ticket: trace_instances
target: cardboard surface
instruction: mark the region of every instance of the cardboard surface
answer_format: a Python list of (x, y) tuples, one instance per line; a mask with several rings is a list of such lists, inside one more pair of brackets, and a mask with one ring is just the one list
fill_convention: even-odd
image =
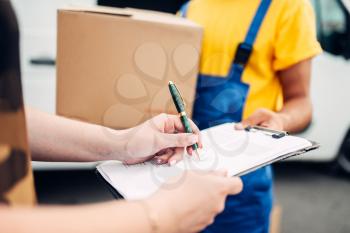
[(58, 11), (57, 80), (57, 113), (64, 116), (103, 125), (114, 128), (126, 128), (134, 126), (162, 112), (177, 114), (167, 86), (170, 79), (176, 83), (186, 102), (188, 115), (191, 115), (195, 92), (195, 88), (198, 70), (199, 52), (201, 48), (202, 28), (190, 21), (168, 14), (141, 10), (97, 7), (95, 8), (66, 9)]

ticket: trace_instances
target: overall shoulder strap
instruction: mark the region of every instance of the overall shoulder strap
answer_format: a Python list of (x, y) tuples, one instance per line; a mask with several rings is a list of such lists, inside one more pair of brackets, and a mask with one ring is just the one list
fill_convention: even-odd
[(251, 23), (249, 30), (247, 34), (244, 42), (248, 44), (253, 45), (263, 21), (268, 11), (269, 7), (271, 4), (272, 0), (262, 0), (252, 22)]
[[(234, 80), (240, 81), (245, 67), (248, 62), (253, 50), (253, 46), (263, 21), (266, 15), (271, 4), (272, 0), (261, 0), (261, 2), (252, 21), (245, 39), (244, 42), (240, 43), (237, 48), (232, 65), (229, 72), (228, 77)], [(186, 2), (180, 9), (180, 15), (186, 19), (190, 1)]]
[(248, 30), (248, 32), (244, 41), (238, 45), (234, 59), (228, 77), (232, 78), (233, 80), (240, 81), (245, 67), (248, 62), (253, 50), (253, 46), (263, 21), (266, 15), (271, 4), (272, 0), (262, 0), (259, 6)]
[[(245, 39), (244, 43), (248, 44), (252, 46), (254, 43), (262, 23), (272, 1), (273, 0), (262, 0), (251, 24)], [(181, 17), (182, 17), (186, 18), (190, 1), (188, 1), (182, 5), (179, 11)]]

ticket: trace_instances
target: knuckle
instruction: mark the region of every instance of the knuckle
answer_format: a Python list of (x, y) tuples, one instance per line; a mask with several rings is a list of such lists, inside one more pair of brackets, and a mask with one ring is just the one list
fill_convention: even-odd
[(263, 108), (262, 111), (263, 114), (268, 115), (272, 115), (273, 113), (274, 112), (268, 109)]
[(179, 161), (183, 159), (183, 151), (181, 151), (181, 152), (174, 155), (174, 158)]
[(237, 192), (235, 193), (240, 193), (243, 189), (244, 187), (242, 182), (240, 182), (238, 186), (237, 186), (235, 191)]
[(208, 221), (207, 219), (206, 225), (210, 225), (214, 223), (214, 217), (210, 218)]
[(166, 113), (162, 113), (157, 116), (158, 117), (161, 119), (166, 119), (167, 118), (167, 114)]
[(187, 137), (183, 136), (185, 137), (178, 137), (178, 144), (181, 146), (187, 145), (188, 144), (188, 140)]
[(262, 108), (258, 108), (256, 112), (257, 113), (262, 114), (266, 113), (266, 109)]
[(226, 184), (224, 184), (220, 186), (219, 193), (222, 195), (228, 195), (226, 194), (230, 191), (230, 187)]
[(217, 213), (220, 213), (221, 207), (221, 205), (219, 204), (217, 205), (216, 205), (214, 210), (216, 214)]
[(163, 149), (164, 145), (168, 144), (167, 143), (167, 140), (163, 137), (162, 133), (156, 132), (158, 133), (155, 133), (154, 137), (153, 146), (155, 150), (159, 150)]
[(216, 206), (215, 212), (217, 213), (221, 213), (224, 209), (225, 207), (224, 202), (221, 203)]
[(236, 179), (238, 180), (233, 184), (231, 190), (232, 188), (232, 192), (237, 193), (241, 192), (243, 189), (243, 183), (240, 179)]

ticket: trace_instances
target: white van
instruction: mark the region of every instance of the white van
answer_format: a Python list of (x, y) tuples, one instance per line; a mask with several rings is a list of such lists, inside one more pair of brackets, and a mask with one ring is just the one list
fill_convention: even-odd
[(319, 40), (325, 52), (314, 60), (313, 68), (311, 92), (314, 110), (313, 119), (310, 125), (300, 136), (312, 139), (320, 143), (321, 145), (320, 149), (315, 151), (308, 155), (296, 159), (299, 160), (328, 161), (335, 161), (338, 166), (350, 174), (350, 59), (350, 0), (313, 0), (317, 19), (318, 34)]

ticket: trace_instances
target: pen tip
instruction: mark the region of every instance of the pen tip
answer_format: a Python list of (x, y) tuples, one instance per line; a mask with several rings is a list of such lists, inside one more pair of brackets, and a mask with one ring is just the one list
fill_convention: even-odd
[(195, 153), (198, 160), (200, 160), (200, 157), (197, 149), (193, 152)]
[(169, 81), (169, 85), (173, 85), (174, 83), (171, 81)]

